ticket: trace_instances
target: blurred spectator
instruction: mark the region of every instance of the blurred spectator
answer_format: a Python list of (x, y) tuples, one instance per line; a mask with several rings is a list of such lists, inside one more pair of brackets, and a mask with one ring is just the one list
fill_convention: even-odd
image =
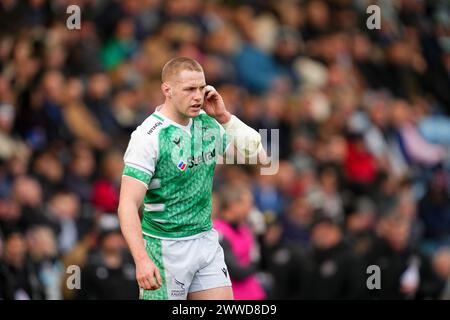
[(354, 206), (349, 209), (349, 212), (346, 217), (346, 231), (345, 240), (351, 248), (354, 253), (355, 254), (362, 259), (366, 258), (373, 245), (376, 238), (374, 230), (376, 219), (376, 208), (374, 203), (367, 197), (364, 197), (356, 199)]
[(450, 240), (449, 238), (450, 230), (450, 199), (448, 189), (448, 178), (446, 173), (440, 170), (434, 173), (432, 178), (427, 187), (426, 193), (419, 203), (418, 210), (419, 217), (423, 221), (425, 230), (424, 236), (428, 243), (424, 243), (428, 250), (433, 250), (441, 244), (448, 244)]
[(404, 156), (407, 162), (411, 164), (419, 164), (427, 167), (431, 167), (439, 164), (443, 162), (446, 156), (446, 150), (441, 146), (433, 144), (425, 140), (420, 133), (415, 123), (408, 104), (402, 100), (393, 101), (392, 108), (394, 125), (397, 130), (399, 142)]
[(399, 151), (392, 131), (390, 127), (391, 113), (389, 106), (389, 98), (385, 92), (379, 91), (370, 91), (365, 95), (364, 100), (365, 105), (366, 105), (368, 121), (367, 126), (364, 131), (364, 140), (370, 153), (374, 155), (376, 159), (378, 167), (386, 171), (392, 172), (396, 176), (401, 176), (405, 174), (407, 170), (405, 162)]
[(423, 59), (420, 54), (411, 48), (406, 41), (401, 40), (392, 42), (386, 51), (387, 62), (383, 74), (385, 78), (385, 83), (387, 86), (396, 97), (403, 98), (411, 98), (414, 94), (420, 90), (420, 86), (419, 77), (423, 70)]
[(38, 181), (41, 185), (42, 189), (46, 191), (43, 195), (45, 201), (62, 186), (63, 174), (64, 168), (62, 163), (54, 153), (50, 151), (46, 151), (42, 152), (36, 152), (34, 160), (32, 162), (32, 169), (33, 175)]
[(272, 59), (263, 52), (248, 43), (241, 50), (238, 56), (236, 64), (236, 68), (238, 71), (239, 78), (244, 86), (252, 93), (260, 94), (273, 88), (276, 88), (283, 79), (276, 65)]
[(111, 107), (110, 92), (111, 94), (111, 85), (109, 77), (103, 73), (96, 73), (89, 76), (85, 99), (85, 103), (100, 124), (101, 129), (109, 136), (114, 136), (119, 130), (118, 124), (112, 112)]
[[(61, 261), (62, 261), (65, 270), (69, 270), (67, 268), (71, 266), (77, 266), (82, 269), (86, 266), (90, 252), (98, 247), (97, 238), (97, 234), (98, 230), (92, 228), (89, 233), (85, 234), (84, 236), (69, 253), (62, 257)], [(71, 300), (76, 299), (78, 294), (77, 290), (70, 289), (66, 284), (73, 274), (67, 273), (63, 273), (62, 286), (62, 294), (64, 299)]]
[(367, 149), (364, 143), (362, 136), (356, 134), (349, 139), (347, 145), (347, 154), (345, 162), (345, 168), (346, 178), (353, 193), (360, 195), (365, 194), (370, 194), (372, 184), (375, 180), (376, 176), (376, 169), (375, 160), (372, 154)]
[(36, 27), (48, 24), (49, 4), (46, 0), (32, 0), (27, 3), (24, 10), (23, 17), (25, 24), (30, 27)]
[(279, 138), (277, 146), (280, 159), (286, 159), (290, 151), (291, 128), (285, 118), (285, 108), (283, 99), (281, 94), (271, 93), (266, 96), (263, 103), (262, 110), (264, 113), (264, 117), (259, 117), (257, 124), (258, 129), (268, 129), (267, 138), (267, 144), (266, 148), (268, 153), (271, 154), (271, 144), (273, 132), (268, 130), (278, 130)]
[(82, 142), (77, 142), (72, 146), (71, 151), (70, 161), (68, 165), (68, 170), (65, 175), (64, 182), (65, 187), (76, 194), (80, 198), (82, 202), (86, 202), (90, 201), (92, 189), (92, 181), (96, 168), (96, 164), (93, 152), (89, 147), (89, 146)]
[(305, 41), (313, 39), (329, 30), (330, 24), (330, 9), (326, 2), (319, 0), (311, 1), (306, 5), (307, 17), (306, 25), (302, 30)]
[(117, 23), (113, 37), (109, 40), (103, 48), (102, 53), (102, 60), (104, 67), (108, 70), (114, 69), (119, 65), (126, 59), (130, 58), (136, 51), (137, 47), (137, 43), (134, 37), (135, 30), (133, 21), (130, 18), (123, 16)]
[(332, 167), (325, 167), (319, 174), (320, 192), (315, 196), (319, 199), (315, 200), (320, 204), (320, 208), (324, 214), (340, 223), (342, 223), (344, 219), (343, 212), (343, 203), (340, 195), (338, 191), (339, 189), (339, 183), (337, 174), (336, 170)]
[(293, 154), (288, 161), (294, 165), (295, 169), (301, 172), (311, 168), (314, 166), (314, 160), (311, 153), (313, 148), (311, 139), (309, 139), (299, 134), (292, 138), (292, 142), (293, 146), (292, 145)]
[[(257, 37), (258, 20), (253, 9), (247, 6), (243, 6), (236, 12), (237, 22), (248, 41), (242, 44), (236, 58), (236, 69), (238, 73), (238, 77), (243, 86), (247, 88), (252, 93), (260, 94), (272, 90), (270, 89), (283, 91), (289, 85), (288, 81), (282, 74), (274, 59), (260, 48), (258, 46), (258, 35)], [(274, 25), (269, 24), (264, 40), (267, 40), (267, 34), (273, 31)]]
[(63, 266), (59, 258), (56, 240), (52, 229), (44, 226), (37, 226), (28, 230), (26, 236), (26, 241), (30, 256), (35, 266), (37, 273), (37, 277), (42, 284), (46, 300), (58, 300), (62, 299), (61, 288), (61, 281), (64, 271)]
[(446, 147), (450, 147), (450, 120), (448, 117), (441, 115), (426, 114), (420, 118), (418, 124), (420, 132), (424, 137), (427, 140), (433, 143), (440, 144)]
[(286, 196), (286, 202), (289, 202), (300, 196), (302, 191), (302, 187), (300, 177), (298, 171), (292, 163), (288, 161), (280, 161), (278, 173), (277, 172), (278, 183), (280, 187), (280, 191)]
[(90, 75), (102, 71), (102, 67), (100, 57), (100, 51), (101, 41), (95, 31), (95, 24), (86, 17), (85, 16), (81, 21), (81, 29), (76, 32), (69, 32), (70, 39), (68, 41), (68, 50), (67, 63), (66, 63), (71, 75)]
[(318, 215), (311, 229), (311, 236), (312, 246), (310, 250), (304, 254), (301, 259), (300, 284), (299, 298), (304, 299), (322, 300), (325, 299), (355, 299), (360, 297), (365, 283), (361, 266), (361, 262), (352, 252), (344, 242), (341, 227), (329, 217)]
[(75, 78), (72, 78), (67, 81), (65, 92), (66, 94), (65, 98), (64, 115), (71, 131), (76, 138), (87, 141), (92, 146), (101, 150), (106, 148), (110, 143), (110, 139), (103, 133), (97, 120), (88, 109), (82, 100), (83, 92), (83, 87), (81, 81)]
[[(30, 227), (34, 225), (39, 225), (43, 224), (48, 225), (52, 225), (52, 223), (48, 217), (44, 213), (44, 206), (42, 188), (38, 181), (30, 177), (22, 176), (15, 180), (11, 196), (14, 202), (14, 203), (10, 209), (10, 216), (12, 219), (5, 220), (4, 230), (11, 230), (18, 229), (23, 232)], [(17, 215), (14, 210), (19, 210)]]
[(282, 194), (279, 189), (275, 176), (271, 175), (257, 175), (255, 183), (253, 187), (253, 192), (255, 203), (259, 210), (264, 214), (271, 212), (279, 215), (282, 213), (284, 204), (284, 198)]
[(214, 227), (220, 234), (220, 243), (224, 251), (225, 256), (225, 260), (232, 283), (234, 299), (239, 300), (245, 299), (256, 300), (260, 300), (265, 298), (266, 294), (256, 275), (259, 270), (258, 262), (259, 258), (258, 248), (253, 235), (247, 224), (248, 217), (253, 204), (253, 197), (250, 191), (246, 187), (240, 186), (229, 187), (221, 192), (222, 198), (222, 208), (218, 218), (214, 220)]
[(282, 240), (283, 226), (275, 216), (267, 217), (267, 229), (265, 233), (262, 248), (262, 262), (264, 271), (269, 275), (270, 279), (267, 291), (267, 299), (296, 299), (299, 297), (301, 268), (300, 267), (301, 251), (295, 242), (288, 243)]
[(381, 290), (371, 290), (369, 297), (377, 299), (395, 299), (397, 300), (423, 298), (434, 294), (435, 286), (429, 284), (434, 282), (434, 275), (431, 268), (431, 264), (428, 258), (422, 254), (408, 242), (410, 233), (411, 224), (409, 220), (395, 213), (391, 213), (382, 218), (379, 222), (377, 228), (377, 234), (379, 238), (374, 244), (373, 248), (368, 253), (367, 263), (379, 266), (382, 274), (381, 281)]
[(395, 210), (397, 210), (399, 215), (408, 220), (411, 226), (410, 231), (409, 240), (410, 244), (414, 247), (418, 247), (423, 238), (424, 234), (424, 226), (418, 215), (417, 204), (414, 193), (412, 182), (411, 180), (404, 180), (399, 184), (398, 189), (398, 197), (397, 202), (395, 206)]
[(56, 140), (70, 140), (72, 136), (69, 130), (63, 114), (64, 84), (66, 80), (63, 74), (59, 71), (54, 70), (52, 71), (47, 71), (43, 76), (41, 84), (42, 95), (42, 99), (40, 108), (44, 114), (45, 121), (46, 136), (49, 142), (52, 142)]
[(103, 215), (98, 222), (98, 247), (89, 253), (86, 265), (82, 270), (81, 288), (78, 292), (78, 299), (106, 299), (111, 300), (122, 299), (137, 299), (139, 293), (137, 284), (135, 280), (135, 268), (131, 256), (125, 251), (126, 244), (121, 233), (117, 217), (112, 215)]
[(58, 251), (62, 254), (68, 253), (77, 243), (80, 237), (77, 223), (78, 221), (80, 203), (79, 205), (79, 199), (72, 193), (61, 190), (51, 196), (49, 200), (46, 212), (47, 216), (51, 219), (56, 236), (58, 245)]
[(447, 247), (443, 247), (434, 253), (433, 258), (433, 268), (440, 282), (440, 288), (441, 290), (438, 298), (442, 300), (450, 300), (450, 249)]
[(310, 243), (310, 228), (314, 218), (313, 209), (309, 203), (305, 198), (299, 197), (293, 201), (286, 213), (281, 219), (282, 231), (281, 238), (282, 236), (282, 241), (288, 244), (302, 248), (306, 248)]
[(119, 186), (123, 169), (123, 164), (122, 155), (116, 150), (111, 150), (104, 155), (100, 167), (100, 177), (94, 182), (91, 196), (91, 200), (94, 207), (101, 212), (116, 213), (119, 199)]
[(25, 144), (19, 138), (12, 134), (13, 124), (14, 126), (15, 111), (13, 106), (9, 104), (0, 104), (0, 160), (6, 160), (13, 156), (22, 152), (26, 152), (27, 148)]
[(135, 120), (139, 111), (139, 88), (134, 85), (135, 84), (130, 83), (125, 86), (116, 92), (113, 97), (112, 106), (113, 113), (115, 118), (122, 129), (132, 131), (136, 126)]
[(25, 240), (22, 234), (16, 231), (12, 231), (6, 235), (4, 247), (4, 255), (2, 263), (0, 263), (0, 296), (8, 300), (25, 300), (36, 299), (40, 300), (45, 298), (43, 287), (39, 280), (37, 271), (29, 256)]
[(399, 181), (392, 175), (385, 171), (379, 173), (376, 181), (377, 189), (374, 194), (368, 195), (375, 203), (376, 207), (376, 211), (380, 214), (384, 214), (390, 211), (395, 205), (397, 201), (397, 192), (399, 185)]

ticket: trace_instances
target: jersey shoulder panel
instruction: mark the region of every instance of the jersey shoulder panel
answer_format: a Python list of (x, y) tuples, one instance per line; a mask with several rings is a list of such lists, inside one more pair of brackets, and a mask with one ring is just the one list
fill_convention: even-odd
[(148, 185), (154, 173), (159, 154), (159, 132), (167, 125), (163, 119), (153, 114), (144, 120), (142, 124), (135, 129), (132, 134), (126, 151), (124, 157), (125, 168), (124, 169), (124, 175), (128, 175), (141, 181)]
[(161, 117), (154, 113), (153, 113), (143, 121), (141, 125), (136, 128), (136, 132), (137, 131), (144, 133), (151, 139), (157, 139), (160, 130), (163, 128), (168, 126), (168, 123)]

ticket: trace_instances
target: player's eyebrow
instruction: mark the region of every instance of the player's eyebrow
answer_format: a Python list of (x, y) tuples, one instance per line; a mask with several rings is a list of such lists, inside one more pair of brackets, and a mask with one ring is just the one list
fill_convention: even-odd
[(186, 90), (190, 90), (200, 88), (202, 90), (207, 86), (205, 85), (201, 85), (199, 86), (187, 86), (182, 89)]

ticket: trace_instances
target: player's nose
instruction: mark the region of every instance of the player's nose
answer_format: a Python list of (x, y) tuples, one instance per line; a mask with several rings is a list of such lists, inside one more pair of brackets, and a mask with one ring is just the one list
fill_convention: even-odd
[(197, 89), (196, 91), (195, 89), (194, 97), (193, 97), (196, 103), (200, 103), (202, 101), (203, 97), (203, 90), (199, 89)]

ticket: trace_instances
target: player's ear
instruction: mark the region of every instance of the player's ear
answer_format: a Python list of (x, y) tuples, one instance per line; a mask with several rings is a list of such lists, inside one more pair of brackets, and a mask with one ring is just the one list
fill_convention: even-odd
[(169, 84), (165, 82), (164, 81), (161, 85), (161, 89), (163, 93), (163, 95), (167, 98), (171, 98), (172, 96), (172, 89), (171, 89)]

